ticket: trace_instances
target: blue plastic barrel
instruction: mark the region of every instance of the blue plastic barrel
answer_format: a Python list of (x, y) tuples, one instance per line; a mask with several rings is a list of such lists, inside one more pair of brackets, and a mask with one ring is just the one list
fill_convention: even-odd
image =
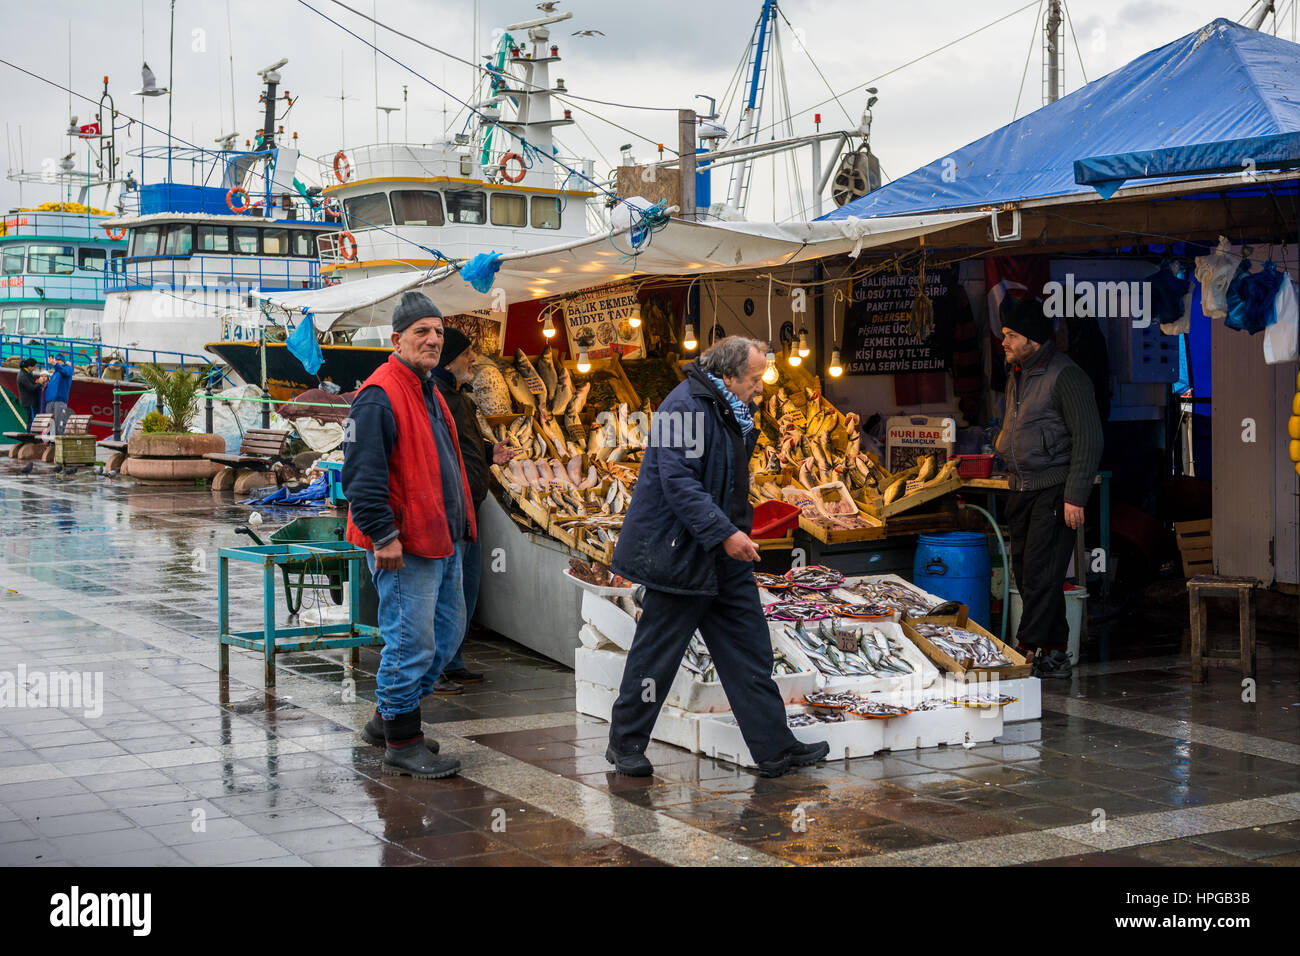
[(970, 619), (987, 628), (990, 622), (991, 569), (986, 535), (972, 532), (955, 532), (941, 535), (920, 535), (914, 559), (913, 582), (919, 587), (935, 595), (967, 605)]

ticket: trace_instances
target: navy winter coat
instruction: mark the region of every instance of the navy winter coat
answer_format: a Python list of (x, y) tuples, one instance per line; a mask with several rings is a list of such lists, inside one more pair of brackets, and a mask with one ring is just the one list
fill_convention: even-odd
[[(655, 413), (653, 432), (611, 562), (616, 575), (657, 590), (686, 595), (717, 595), (717, 559), (728, 558), (720, 545), (736, 531), (752, 532), (753, 511), (748, 498), (748, 464), (758, 438), (756, 427), (744, 438), (732, 409), (711, 381), (692, 363), (686, 366), (687, 379), (669, 393)], [(679, 440), (679, 433), (666, 427), (669, 422), (683, 422), (687, 441)]]

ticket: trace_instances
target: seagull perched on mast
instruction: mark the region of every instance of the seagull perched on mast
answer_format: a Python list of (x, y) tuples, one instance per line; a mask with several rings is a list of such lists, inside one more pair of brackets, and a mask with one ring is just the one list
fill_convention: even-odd
[(604, 36), (605, 35), (602, 31), (593, 29), (583, 29), (585, 30), (576, 31), (571, 35), (578, 36), (588, 37), (596, 35)]
[(547, 14), (552, 14), (559, 5), (559, 2), (543, 2), (536, 5), (537, 9)]

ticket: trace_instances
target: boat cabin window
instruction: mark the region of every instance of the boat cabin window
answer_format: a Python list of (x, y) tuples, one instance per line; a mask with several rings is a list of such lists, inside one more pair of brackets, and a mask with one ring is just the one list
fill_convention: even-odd
[(197, 248), (200, 252), (213, 253), (229, 253), (231, 249), (230, 228), (226, 226), (214, 226), (200, 225), (198, 229), (198, 243)]
[(380, 192), (355, 197), (344, 200), (344, 210), (348, 228), (353, 231), (378, 226), (387, 226), (393, 223), (387, 193)]
[(62, 335), (64, 328), (66, 310), (61, 308), (46, 308), (45, 313), (44, 332), (48, 335)]
[(29, 248), (29, 264), (31, 273), (49, 275), (64, 275), (73, 273), (75, 269), (75, 250), (72, 246), (34, 245)]
[(391, 197), (395, 224), (402, 225), (433, 226), (443, 226), (444, 220), (441, 198), (439, 192), (424, 190), (396, 190), (391, 193)]
[(486, 220), (486, 193), (479, 191), (454, 191), (448, 190), (445, 195), (447, 207), (447, 215), (449, 220), (454, 223), (475, 224), (484, 224)]
[(39, 332), (40, 322), (40, 308), (22, 308), (19, 314), (19, 327), (18, 331), (22, 333), (33, 334)]
[(79, 269), (100, 272), (104, 270), (107, 259), (107, 250), (94, 248), (80, 248), (78, 252), (78, 259)]
[(492, 195), (491, 204), (491, 221), (493, 225), (522, 227), (527, 225), (527, 199), (524, 195), (497, 192)]
[(267, 255), (274, 255), (280, 256), (288, 254), (288, 231), (284, 229), (267, 229), (262, 231), (262, 254)]
[(561, 213), (559, 197), (550, 196), (533, 196), (531, 200), (531, 208), (532, 224), (534, 228), (545, 229), (559, 229), (561, 225)]
[(3, 252), (3, 273), (8, 274), (22, 273), (24, 269), (26, 246), (19, 245), (17, 246), (5, 246)]
[(244, 255), (253, 255), (257, 254), (259, 246), (258, 230), (254, 227), (233, 226), (234, 249), (236, 253)]
[(310, 232), (294, 230), (290, 235), (291, 255), (298, 257), (312, 257), (316, 255), (315, 245)]
[(193, 226), (186, 224), (173, 224), (167, 228), (164, 250), (164, 254), (169, 256), (186, 257), (192, 255), (193, 245)]
[(117, 259), (124, 258), (128, 252), (122, 248), (115, 248), (111, 250), (111, 259)]
[(0, 332), (17, 332), (18, 313), (18, 309), (5, 309), (0, 314)]
[(160, 227), (151, 226), (135, 230), (131, 242), (131, 255), (139, 257), (155, 256), (159, 254)]

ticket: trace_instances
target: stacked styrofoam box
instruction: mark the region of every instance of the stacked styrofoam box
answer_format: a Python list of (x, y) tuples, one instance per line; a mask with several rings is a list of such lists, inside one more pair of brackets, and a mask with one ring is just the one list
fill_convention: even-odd
[(906, 750), (944, 745), (972, 744), (993, 741), (1002, 731), (1003, 721), (1002, 708), (997, 706), (979, 707), (952, 706), (933, 710), (916, 711), (903, 717), (893, 718), (884, 721), (883, 748), (891, 750)]
[(1041, 681), (1038, 677), (1029, 677), (999, 681), (994, 687), (996, 693), (1017, 697), (1017, 701), (1002, 708), (1004, 723), (1041, 719), (1042, 710), (1041, 701)]
[[(834, 760), (872, 755), (882, 749), (884, 721), (847, 717), (845, 721), (790, 728), (795, 737), (804, 743), (827, 742), (830, 746), (829, 759)], [(699, 751), (709, 756), (747, 767), (756, 766), (733, 715), (729, 714), (705, 715), (699, 721)], [(788, 708), (788, 714), (807, 713), (805, 708)]]
[[(626, 655), (618, 651), (580, 647), (575, 650), (575, 705), (578, 712), (604, 720), (608, 722), (617, 696)], [(655, 739), (695, 752), (699, 750), (698, 717), (666, 703), (661, 709), (651, 736)]]

